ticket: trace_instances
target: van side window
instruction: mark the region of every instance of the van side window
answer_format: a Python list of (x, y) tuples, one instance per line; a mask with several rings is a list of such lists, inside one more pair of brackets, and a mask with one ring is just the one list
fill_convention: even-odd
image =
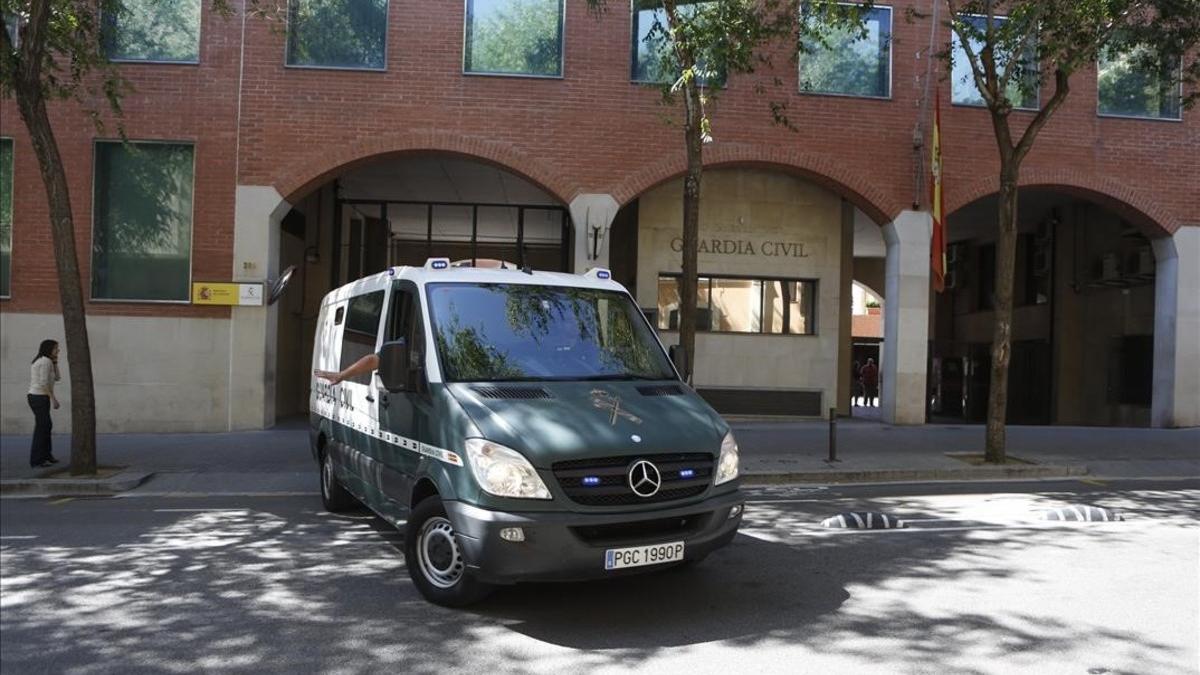
[[(381, 290), (352, 298), (349, 302), (345, 318), (345, 327), (343, 332), (340, 369), (344, 370), (363, 357), (374, 352), (384, 303), (384, 291)], [(369, 384), (371, 377), (369, 373), (348, 380), (362, 384)]]
[(408, 327), (411, 323), (412, 301), (412, 295), (409, 291), (399, 288), (393, 291), (391, 307), (388, 318), (388, 331), (385, 341), (389, 342), (402, 338), (409, 339), (409, 332)]
[[(401, 338), (405, 339), (409, 347), (412, 363), (423, 363), (424, 332), (422, 323), (420, 319), (419, 305), (412, 289), (398, 288), (392, 294), (392, 305), (389, 312), (386, 341), (393, 341)], [(415, 391), (418, 383), (414, 381), (415, 372), (410, 372), (408, 386), (411, 391)]]

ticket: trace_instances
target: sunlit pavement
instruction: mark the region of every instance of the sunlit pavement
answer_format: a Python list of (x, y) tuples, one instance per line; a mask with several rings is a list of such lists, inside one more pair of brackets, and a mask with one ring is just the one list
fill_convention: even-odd
[[(471, 610), (445, 610), (423, 602), (406, 577), (399, 534), (366, 513), (336, 517), (321, 512), (317, 496), (2, 500), (0, 508), (0, 664), (4, 672), (483, 672), (767, 672), (1197, 673), (1200, 482), (1058, 483), (754, 489), (741, 536), (697, 567), (605, 582), (511, 587)], [(826, 530), (818, 525), (824, 517), (848, 510), (883, 511), (910, 520), (910, 529), (885, 531)], [(1036, 520), (1039, 510), (1068, 504), (1094, 504), (1116, 509), (1127, 520), (1109, 523), (1048, 523)]]

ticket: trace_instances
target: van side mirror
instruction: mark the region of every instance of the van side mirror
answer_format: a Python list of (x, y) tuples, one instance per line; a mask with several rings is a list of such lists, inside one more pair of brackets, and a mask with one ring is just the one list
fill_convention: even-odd
[(383, 344), (379, 354), (380, 361), (378, 373), (385, 388), (390, 392), (403, 391), (406, 387), (409, 369), (409, 351), (407, 342), (403, 337)]
[(676, 344), (669, 346), (668, 351), (669, 358), (678, 370), (682, 373), (685, 371), (686, 351), (681, 345)]

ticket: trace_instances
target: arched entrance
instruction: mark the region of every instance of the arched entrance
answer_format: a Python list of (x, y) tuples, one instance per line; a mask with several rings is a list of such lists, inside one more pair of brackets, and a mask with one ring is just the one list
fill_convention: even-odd
[[(1163, 228), (1132, 207), (1113, 209), (1110, 199), (1097, 200), (1073, 187), (1023, 187), (1019, 198), (1019, 227), (1009, 379), (1008, 422), (1016, 424), (1147, 426), (1152, 422), (1155, 368), (1156, 270), (1154, 246), (1148, 235), (1164, 235)], [(993, 289), (995, 269), (996, 196), (989, 194), (949, 214), (947, 291), (935, 297), (930, 367), (930, 412), (933, 419), (984, 422), (990, 378)]]
[[(697, 354), (694, 386), (724, 414), (824, 417), (831, 407), (849, 413), (851, 348), (851, 289), (860, 243), (855, 231), (861, 226), (871, 235), (862, 237), (864, 259), (886, 255), (879, 224), (826, 181), (815, 181), (796, 167), (744, 161), (731, 162), (705, 168), (700, 223)], [(627, 200), (613, 221), (609, 257), (614, 278), (627, 286), (668, 345), (678, 340), (679, 287), (682, 217), (682, 180), (677, 171), (672, 177), (655, 182)]]
[(278, 420), (307, 411), (313, 326), (321, 298), (333, 288), (394, 266), (421, 265), (430, 257), (446, 257), (456, 261), (506, 261), (540, 270), (567, 271), (571, 267), (570, 218), (564, 203), (541, 186), (496, 163), (460, 154), (424, 151), (382, 155), (371, 160), (357, 160), (291, 200), (292, 206), (279, 223), (278, 268), (298, 267), (295, 283), (278, 305), (275, 341), (275, 415)]

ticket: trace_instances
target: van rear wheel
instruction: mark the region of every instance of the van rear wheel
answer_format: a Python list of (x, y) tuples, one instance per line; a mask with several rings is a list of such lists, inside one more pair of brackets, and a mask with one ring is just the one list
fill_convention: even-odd
[(333, 461), (331, 453), (327, 451), (322, 454), (320, 470), (321, 488), (321, 495), (324, 508), (331, 513), (337, 513), (349, 510), (356, 505), (356, 500), (341, 484), (334, 471)]
[(411, 578), (420, 593), (429, 601), (443, 606), (460, 607), (478, 602), (491, 592), (492, 586), (478, 581), (472, 577), (466, 566), (464, 555), (443, 505), (438, 497), (430, 497), (416, 504), (407, 522), (405, 540), (405, 561)]

